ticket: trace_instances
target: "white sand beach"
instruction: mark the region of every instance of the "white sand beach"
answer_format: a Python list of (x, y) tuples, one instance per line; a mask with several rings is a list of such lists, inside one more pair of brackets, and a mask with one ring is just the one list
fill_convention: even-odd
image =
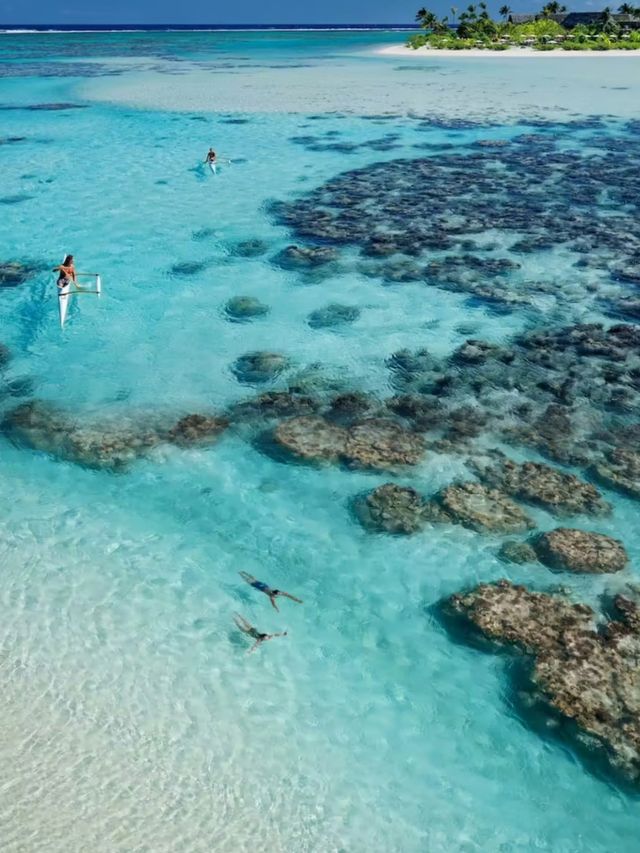
[(640, 50), (635, 51), (614, 49), (606, 51), (571, 51), (560, 49), (541, 51), (526, 47), (512, 47), (506, 50), (467, 49), (463, 50), (443, 49), (436, 49), (425, 47), (415, 49), (402, 44), (386, 46), (378, 50), (378, 54), (397, 57), (426, 58), (446, 57), (465, 58), (494, 58), (498, 57), (511, 58), (544, 58), (627, 57), (640, 57)]

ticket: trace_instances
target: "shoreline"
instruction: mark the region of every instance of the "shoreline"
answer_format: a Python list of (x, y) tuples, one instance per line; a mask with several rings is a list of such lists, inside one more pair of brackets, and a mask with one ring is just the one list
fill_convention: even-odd
[(492, 50), (475, 48), (458, 50), (450, 49), (438, 49), (423, 47), (415, 49), (400, 44), (384, 47), (376, 50), (376, 55), (419, 58), (450, 57), (490, 58), (494, 57), (517, 58), (568, 57), (581, 58), (594, 56), (603, 57), (623, 57), (640, 56), (640, 49), (636, 51), (615, 49), (604, 51), (566, 51), (562, 49), (556, 49), (549, 51), (541, 51), (530, 48), (513, 47), (506, 50)]

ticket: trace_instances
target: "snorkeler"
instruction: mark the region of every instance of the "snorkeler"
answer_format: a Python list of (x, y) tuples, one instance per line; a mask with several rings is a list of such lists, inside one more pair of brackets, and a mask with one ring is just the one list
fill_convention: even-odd
[(241, 571), (238, 573), (250, 586), (266, 594), (269, 598), (273, 607), (279, 612), (275, 599), (278, 597), (286, 597), (298, 603), (303, 604), (302, 600), (286, 592), (277, 589), (273, 589), (263, 582), (258, 580), (247, 572)]
[(276, 637), (287, 636), (287, 631), (271, 634), (260, 632), (242, 617), (238, 614), (234, 614), (234, 619), (235, 623), (240, 630), (252, 638), (256, 641), (249, 651), (248, 653), (252, 653), (254, 651), (264, 642), (272, 639)]
[(217, 157), (216, 153), (213, 148), (210, 148), (207, 154), (206, 158), (205, 163), (214, 164), (216, 163)]

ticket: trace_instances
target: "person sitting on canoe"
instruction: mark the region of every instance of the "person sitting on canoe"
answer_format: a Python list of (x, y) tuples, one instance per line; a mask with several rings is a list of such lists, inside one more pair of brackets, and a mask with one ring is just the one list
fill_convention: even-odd
[(217, 159), (217, 157), (216, 152), (212, 149), (214, 148), (210, 148), (207, 155), (205, 162), (206, 163), (211, 164), (215, 164)]
[(275, 599), (280, 596), (288, 598), (298, 603), (303, 603), (300, 599), (286, 592), (269, 587), (266, 583), (258, 580), (247, 572), (241, 571), (238, 573), (249, 585), (267, 595), (269, 598), (273, 607), (279, 612)]
[(250, 654), (257, 649), (263, 642), (270, 640), (276, 637), (287, 636), (287, 631), (279, 633), (271, 634), (260, 632), (239, 614), (234, 614), (234, 619), (235, 623), (240, 630), (252, 638), (256, 641), (249, 651)]
[(59, 273), (57, 284), (58, 288), (62, 288), (67, 285), (72, 283), (77, 287), (77, 280), (73, 255), (67, 255), (62, 264), (54, 268), (53, 271)]

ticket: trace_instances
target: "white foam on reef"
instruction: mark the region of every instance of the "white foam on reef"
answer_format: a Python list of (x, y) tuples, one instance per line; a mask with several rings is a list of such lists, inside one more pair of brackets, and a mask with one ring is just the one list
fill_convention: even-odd
[(640, 92), (640, 79), (629, 75), (630, 65), (602, 55), (593, 63), (586, 58), (567, 63), (557, 57), (547, 57), (543, 63), (521, 63), (509, 66), (509, 75), (500, 56), (439, 57), (439, 52), (425, 56), (424, 74), (412, 53), (399, 66), (390, 64), (397, 56), (366, 53), (344, 59), (319, 62), (311, 57), (309, 67), (275, 68), (238, 67), (203, 68), (183, 62), (180, 75), (165, 74), (157, 70), (86, 80), (80, 89), (82, 98), (156, 110), (279, 113), (411, 114), (498, 120), (531, 117), (560, 120), (597, 113), (627, 117), (634, 117)]

